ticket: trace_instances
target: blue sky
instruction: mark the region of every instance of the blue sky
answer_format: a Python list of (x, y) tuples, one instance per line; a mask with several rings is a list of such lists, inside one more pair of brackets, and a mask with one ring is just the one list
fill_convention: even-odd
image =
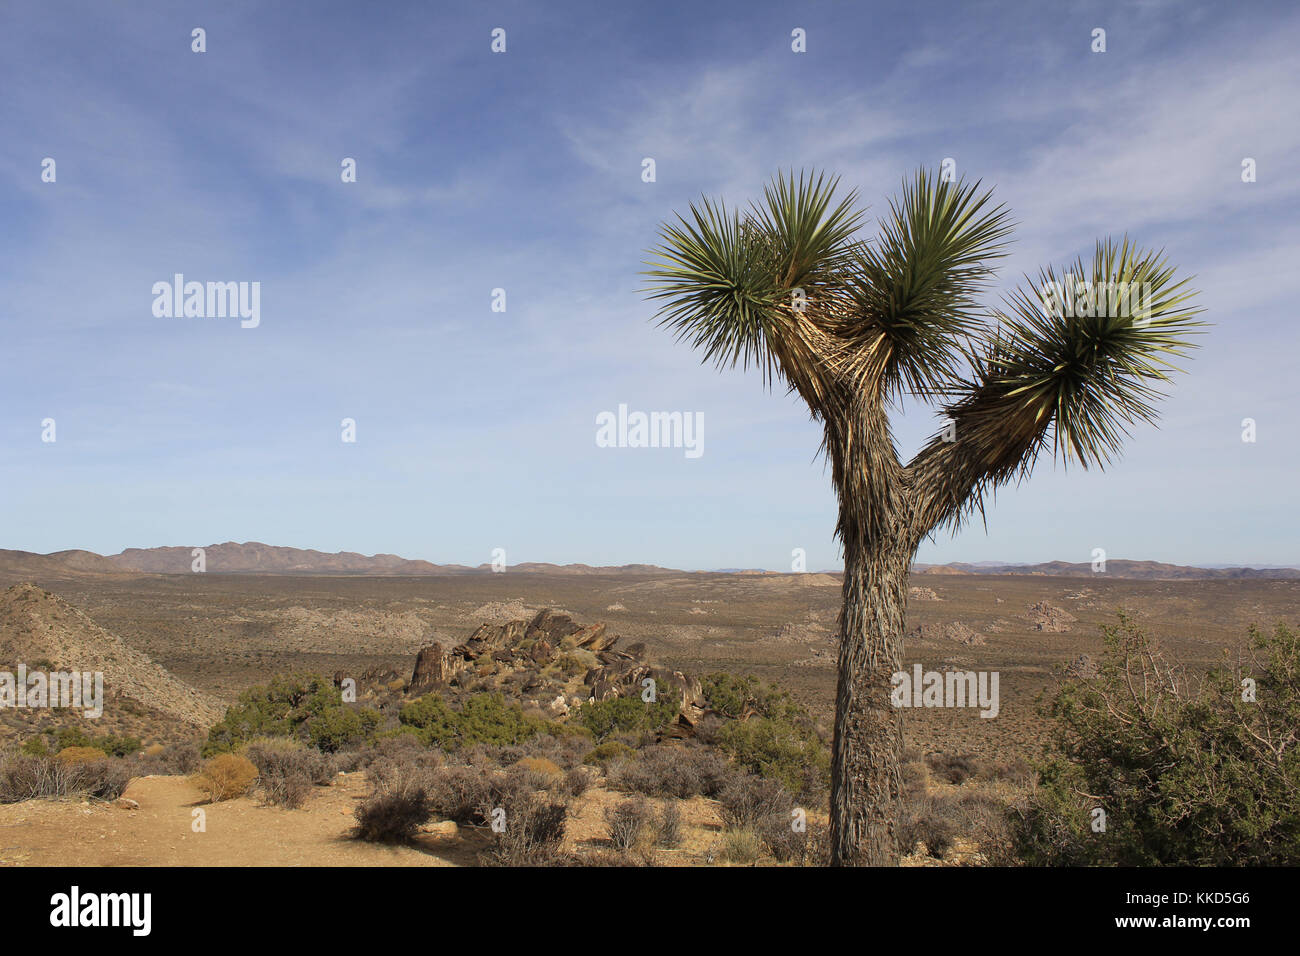
[[(724, 4), (6, 3), (0, 22), (0, 324), (0, 546), (41, 552), (245, 541), (479, 564), (503, 547), (509, 560), (789, 569), (792, 548), (804, 548), (810, 569), (837, 567), (833, 497), (816, 426), (796, 399), (739, 370), (720, 374), (655, 326), (639, 273), (659, 222), (703, 193), (745, 204), (778, 169), (817, 167), (838, 173), (875, 216), (911, 171), (954, 157), (959, 173), (991, 183), (1021, 224), (988, 303), (1037, 268), (1086, 254), (1098, 236), (1129, 234), (1195, 274), (1212, 327), (1163, 409), (1162, 428), (1138, 428), (1122, 461), (1104, 474), (1039, 464), (1030, 483), (1002, 491), (983, 524), (923, 545), (919, 561), (1088, 560), (1097, 546), (1113, 558), (1298, 565), (1296, 390), (1300, 123), (1300, 14), (1290, 3), (856, 3), (813, 1)], [(152, 284), (180, 272), (195, 280), (261, 282), (261, 321), (154, 317)], [(618, 408), (702, 412), (705, 450), (596, 447), (595, 417)], [(931, 409), (908, 406), (895, 419), (900, 453), (908, 458), (937, 424)], [(340, 182), (342, 158), (357, 159), (358, 182)], [(493, 28), (506, 29), (507, 53), (489, 51)], [(206, 29), (207, 53), (191, 52), (192, 28)], [(793, 28), (807, 30), (807, 53), (790, 51)], [(1241, 182), (1242, 158), (1257, 160), (1257, 182)], [(357, 442), (341, 442), (341, 419), (356, 419)], [(1244, 417), (1257, 420), (1257, 442), (1240, 441)], [(41, 442), (42, 419), (56, 419), (57, 442)], [(56, 159), (57, 182), (41, 182), (43, 158)], [(1090, 52), (1095, 27), (1106, 29), (1107, 52)], [(641, 181), (642, 158), (656, 159), (656, 182)], [(491, 311), (492, 289), (506, 289), (506, 312)]]

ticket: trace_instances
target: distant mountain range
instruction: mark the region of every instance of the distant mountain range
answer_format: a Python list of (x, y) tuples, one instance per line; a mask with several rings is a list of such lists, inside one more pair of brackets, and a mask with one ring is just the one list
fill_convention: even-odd
[[(1106, 561), (1104, 573), (1110, 577), (1144, 580), (1232, 579), (1300, 579), (1300, 567), (1263, 568), (1217, 565), (1206, 567), (1186, 566), (1150, 561), (1112, 559)], [(993, 575), (1091, 576), (1095, 573), (1088, 562), (1073, 563), (1055, 561), (1039, 564), (1005, 564), (982, 562), (977, 564), (955, 563), (940, 565), (913, 565), (913, 573), (931, 575), (963, 575), (970, 574)]]
[[(441, 576), (491, 573), (491, 566), (442, 565), (385, 554), (369, 556), (351, 552), (330, 553), (249, 542), (227, 542), (203, 547), (206, 574), (237, 574)], [(192, 572), (194, 548), (177, 546), (140, 549), (134, 548), (106, 557), (81, 549), (44, 554), (0, 549), (0, 572), (11, 578), (26, 573), (134, 573), (179, 574)], [(1300, 568), (1254, 568), (1218, 565), (1206, 567), (1183, 566), (1151, 561), (1107, 560), (1105, 573), (1110, 577), (1149, 580), (1224, 579), (1300, 579)], [(959, 563), (940, 565), (915, 564), (913, 572), (920, 575), (992, 575), (1005, 574), (1092, 577), (1091, 564), (1055, 561), (1041, 564)], [(566, 565), (532, 562), (507, 566), (510, 573), (593, 574), (679, 574), (685, 572), (644, 564), (614, 566)], [(759, 575), (774, 575), (780, 572), (745, 569), (718, 569), (704, 573)]]
[[(205, 573), (219, 574), (448, 576), (493, 573), (490, 563), (474, 567), (456, 564), (443, 565), (386, 554), (367, 555), (351, 552), (327, 553), (314, 550), (266, 545), (258, 542), (226, 543), (202, 546)], [(74, 550), (46, 554), (0, 549), (0, 571), (17, 572), (28, 569), (34, 572), (183, 574), (193, 572), (194, 548), (185, 546), (133, 548), (105, 557), (88, 551)], [(508, 565), (510, 573), (544, 572), (576, 575), (604, 573), (681, 573), (651, 565), (637, 564), (614, 567), (595, 567), (583, 564), (558, 565), (532, 562)]]

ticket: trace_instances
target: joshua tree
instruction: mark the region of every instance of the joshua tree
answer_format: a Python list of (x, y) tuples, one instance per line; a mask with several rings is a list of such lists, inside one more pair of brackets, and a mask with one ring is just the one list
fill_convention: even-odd
[[(956, 530), (999, 485), (1025, 477), (1048, 448), (1061, 463), (1103, 467), (1117, 456), (1130, 425), (1157, 419), (1153, 404), (1197, 327), (1191, 296), (1160, 254), (1109, 240), (1098, 242), (1091, 263), (1078, 261), (1058, 274), (1048, 268), (1004, 300), (1005, 310), (980, 311), (973, 299), (992, 272), (988, 263), (1004, 256), (1011, 222), (980, 185), (939, 181), (921, 170), (892, 203), (874, 244), (861, 241), (855, 193), (832, 206), (838, 181), (821, 174), (779, 176), (743, 215), (706, 199), (660, 229), (647, 294), (661, 303), (659, 319), (720, 367), (755, 364), (769, 386), (774, 376), (800, 396), (825, 431), (821, 449), (831, 463), (844, 565), (832, 770), (831, 835), (833, 862), (841, 865), (897, 863), (901, 791), (902, 717), (891, 703), (891, 676), (900, 671), (910, 563), (922, 540), (940, 530)], [(947, 420), (906, 465), (898, 457), (887, 414), (906, 394), (942, 408)]]

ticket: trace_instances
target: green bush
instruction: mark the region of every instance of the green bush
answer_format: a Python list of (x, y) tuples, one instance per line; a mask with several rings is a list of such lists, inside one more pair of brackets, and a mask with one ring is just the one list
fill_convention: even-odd
[(251, 688), (241, 694), (237, 703), (229, 708), (221, 720), (210, 729), (208, 739), (203, 748), (204, 757), (231, 751), (255, 737), (292, 736), (309, 719), (341, 705), (341, 695), (328, 679), (317, 675), (273, 677), (269, 684)]
[(87, 747), (96, 749), (110, 757), (125, 757), (142, 749), (142, 743), (138, 737), (107, 735), (96, 737), (77, 727), (66, 726), (44, 731), (48, 741), (42, 736), (33, 737), (23, 743), (22, 750), (26, 754), (40, 756), (55, 754), (70, 747)]
[(807, 717), (806, 712), (793, 701), (788, 692), (782, 690), (775, 685), (753, 676), (739, 676), (719, 671), (702, 679), (703, 694), (710, 708), (722, 717), (735, 720), (742, 719), (750, 714), (777, 720), (793, 720)]
[(824, 793), (830, 786), (830, 753), (814, 729), (803, 723), (785, 719), (752, 716), (749, 720), (727, 721), (719, 731), (719, 745), (744, 770), (777, 780), (790, 792), (798, 796), (809, 796)]
[(618, 733), (655, 733), (663, 729), (676, 718), (680, 708), (679, 700), (675, 694), (658, 695), (654, 703), (643, 702), (639, 696), (613, 698), (598, 702), (585, 704), (579, 711), (578, 719), (580, 724), (592, 733), (599, 743)]
[(306, 720), (304, 724), (308, 738), (314, 747), (325, 753), (331, 753), (373, 741), (375, 732), (383, 720), (382, 715), (372, 709), (339, 704), (325, 709)]
[[(1121, 614), (1118, 625), (1103, 627), (1105, 651), (1097, 677), (1065, 684), (1046, 709), (1055, 722), (1052, 754), (1039, 768), (1040, 782), (1014, 823), (1017, 854), (1028, 863), (1047, 865), (1295, 865), (1300, 862), (1300, 754), (1294, 731), (1300, 724), (1300, 639), (1282, 624), (1269, 635), (1252, 628), (1248, 659), (1232, 665), (1220, 665), (1198, 682), (1170, 663), (1136, 624)], [(1098, 808), (1105, 813), (1105, 831), (1093, 831)], [(1255, 700), (1244, 700), (1246, 680), (1254, 681)]]
[(445, 750), (451, 749), (459, 736), (459, 715), (448, 706), (441, 696), (435, 693), (430, 693), (404, 705), (399, 712), (399, 721), (403, 728), (414, 733), (423, 743)]
[(626, 756), (634, 752), (632, 748), (620, 741), (610, 740), (597, 745), (585, 755), (583, 762), (589, 765), (602, 765), (618, 758)]
[(494, 746), (516, 745), (541, 733), (560, 734), (566, 733), (561, 727), (542, 719), (525, 715), (518, 704), (507, 704), (501, 694), (475, 694), (465, 700), (457, 712), (436, 694), (429, 694), (403, 706), (399, 714), (399, 722), (426, 744), (445, 750), (472, 747), (479, 744)]
[(465, 699), (459, 714), (459, 723), (462, 745), (471, 746), (478, 743), (500, 746), (517, 744), (540, 733), (549, 732), (555, 729), (552, 724), (542, 719), (525, 716), (519, 704), (507, 705), (501, 694), (478, 694)]

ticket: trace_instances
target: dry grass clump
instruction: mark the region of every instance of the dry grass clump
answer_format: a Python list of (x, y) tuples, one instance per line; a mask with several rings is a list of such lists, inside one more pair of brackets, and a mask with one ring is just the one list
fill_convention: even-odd
[(680, 846), (682, 839), (682, 814), (675, 800), (664, 801), (655, 824), (655, 845), (665, 848), (674, 848)]
[(762, 846), (759, 837), (752, 829), (747, 828), (727, 829), (722, 835), (721, 858), (727, 862), (740, 865), (754, 865), (761, 857)]
[(205, 761), (200, 772), (191, 778), (196, 787), (206, 794), (210, 802), (218, 802), (244, 796), (258, 778), (258, 769), (248, 758), (231, 753), (217, 755)]
[(105, 759), (106, 755), (104, 751), (96, 747), (82, 746), (68, 746), (59, 751), (55, 758), (62, 764), (69, 765), (84, 763), (94, 763)]
[(565, 776), (564, 770), (552, 760), (544, 757), (529, 756), (521, 759), (514, 765), (514, 769), (524, 774), (535, 789), (551, 789), (562, 784)]

